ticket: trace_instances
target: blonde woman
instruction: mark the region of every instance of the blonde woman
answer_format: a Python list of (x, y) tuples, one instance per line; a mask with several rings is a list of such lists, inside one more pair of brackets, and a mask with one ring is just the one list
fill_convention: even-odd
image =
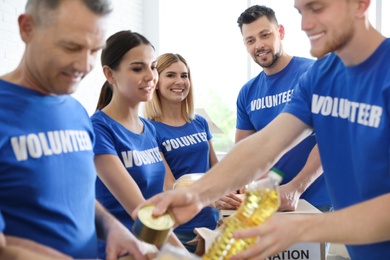
[[(157, 70), (159, 74), (159, 80), (154, 93), (152, 100), (146, 103), (144, 109), (144, 114), (145, 118), (150, 119), (156, 129), (158, 146), (159, 145), (165, 162), (166, 170), (166, 174), (164, 186), (165, 190), (172, 189), (175, 181), (185, 174), (192, 173), (204, 173), (217, 163), (218, 160), (211, 141), (212, 137), (209, 128), (208, 123), (204, 117), (194, 113), (194, 109), (193, 86), (189, 67), (185, 59), (180, 54), (166, 53), (158, 57), (157, 62)], [(195, 252), (196, 246), (186, 244), (187, 241), (191, 240), (195, 237), (194, 228), (199, 227), (205, 227), (214, 229), (218, 220), (218, 212), (216, 208), (210, 207), (206, 207), (201, 212), (188, 222), (176, 228), (174, 232), (190, 252)], [(241, 200), (232, 196), (224, 198), (225, 202), (219, 203), (233, 204), (233, 208), (240, 204)]]

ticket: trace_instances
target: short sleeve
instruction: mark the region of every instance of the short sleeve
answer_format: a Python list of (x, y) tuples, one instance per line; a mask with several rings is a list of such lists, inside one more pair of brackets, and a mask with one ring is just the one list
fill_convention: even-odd
[(196, 116), (198, 121), (199, 120), (201, 122), (204, 127), (205, 133), (206, 131), (207, 139), (207, 140), (211, 140), (213, 137), (210, 131), (208, 122), (207, 121), (205, 118), (197, 114)]
[(115, 147), (115, 143), (113, 134), (111, 130), (106, 123), (101, 120), (97, 118), (92, 118), (92, 123), (95, 135), (94, 153), (97, 154), (117, 154)]
[(295, 116), (309, 126), (313, 127), (313, 123), (311, 111), (311, 95), (312, 97), (310, 86), (310, 73), (311, 69), (310, 69), (302, 75), (294, 89), (291, 99), (286, 105), (283, 111), (291, 114)]
[(245, 88), (242, 88), (239, 93), (236, 103), (237, 112), (236, 117), (236, 127), (237, 129), (246, 130), (256, 130), (252, 123), (246, 110), (247, 100), (246, 95)]

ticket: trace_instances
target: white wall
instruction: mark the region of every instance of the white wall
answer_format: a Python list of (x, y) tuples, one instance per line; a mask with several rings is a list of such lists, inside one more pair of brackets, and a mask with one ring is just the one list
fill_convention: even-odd
[(161, 16), (159, 21), (160, 27), (160, 54), (167, 52), (179, 53), (187, 60), (191, 70), (195, 100), (195, 108), (205, 108), (213, 120), (212, 108), (217, 102), (225, 104), (234, 112), (236, 99), (239, 90), (248, 79), (246, 61), (248, 55), (242, 41), (241, 33), (236, 21), (241, 12), (246, 9), (247, 5), (246, 1), (238, 0), (191, 0), (160, 0), (160, 10)]
[[(0, 0), (0, 76), (14, 69), (18, 64), (22, 56), (24, 49), (24, 43), (21, 41), (17, 24), (18, 15), (24, 12), (24, 8), (27, 0)], [(114, 11), (111, 16), (111, 20), (109, 29), (108, 36), (120, 30), (132, 30), (143, 34), (144, 22), (144, 2), (141, 0), (113, 0)], [(85, 106), (90, 115), (93, 113), (100, 93), (100, 89), (104, 82), (104, 76), (101, 70), (100, 59), (100, 53), (96, 62), (95, 67), (91, 72), (81, 83), (74, 96), (77, 99)]]
[(10, 71), (17, 66), (22, 55), (24, 49), (24, 45), (20, 38), (17, 23), (17, 18), (19, 14), (23, 12), (26, 0), (0, 0), (0, 75)]

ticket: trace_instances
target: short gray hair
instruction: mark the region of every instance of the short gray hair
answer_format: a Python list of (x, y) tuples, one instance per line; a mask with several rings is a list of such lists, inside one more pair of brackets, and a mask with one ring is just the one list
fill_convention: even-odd
[[(43, 21), (48, 19), (42, 19), (45, 18), (51, 19), (43, 16), (48, 13), (43, 12), (45, 11), (54, 11), (58, 8), (62, 1), (70, 1), (68, 0), (28, 0), (25, 7), (25, 12), (33, 16), (34, 19), (37, 24), (42, 24)], [(111, 13), (113, 9), (112, 5), (111, 0), (77, 0), (82, 3), (91, 11), (96, 14), (101, 16), (105, 16)]]

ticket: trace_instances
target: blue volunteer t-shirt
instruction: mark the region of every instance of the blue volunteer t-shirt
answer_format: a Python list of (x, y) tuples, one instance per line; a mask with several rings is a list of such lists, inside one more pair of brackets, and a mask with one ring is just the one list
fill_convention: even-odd
[[(155, 138), (156, 134), (156, 130), (150, 122), (142, 118), (140, 118), (144, 125), (144, 132), (141, 134), (136, 134), (130, 131), (122, 125), (99, 110), (91, 118), (96, 137), (96, 143), (94, 147), (95, 154), (112, 154), (118, 156), (130, 175), (137, 184), (144, 198), (147, 199), (163, 191), (163, 186), (165, 175), (165, 167)], [(119, 202), (115, 198), (100, 179), (101, 178), (97, 178), (96, 183), (96, 197), (102, 204), (107, 209), (131, 231), (133, 227), (134, 221)]]
[(90, 120), (87, 113), (81, 104), (69, 95), (54, 96), (41, 94), (32, 90), (0, 80), (0, 208), (6, 224), (3, 234), (29, 239), (56, 249), (75, 258), (97, 258), (97, 238), (95, 230), (95, 190), (94, 186), (96, 175), (93, 159), (94, 155), (92, 150), (94, 137)]
[[(182, 126), (172, 126), (162, 123), (154, 121), (149, 121), (155, 126), (157, 134), (157, 142), (176, 180), (182, 176), (182, 175), (190, 173), (206, 173), (210, 168), (210, 164), (209, 159), (210, 149), (208, 141), (212, 138), (206, 119), (197, 114), (195, 119), (190, 122)], [(192, 232), (197, 227), (206, 227), (214, 230), (219, 217), (217, 209), (210, 207), (206, 207), (190, 221), (176, 228), (175, 231), (182, 232)]]
[[(390, 39), (386, 39), (368, 59), (356, 66), (345, 66), (335, 54), (330, 54), (316, 62), (306, 75), (301, 79), (290, 103), (286, 106), (285, 111), (294, 115), (308, 125), (315, 129), (326, 180), (334, 208), (341, 209), (373, 198), (390, 192), (390, 119), (390, 72), (388, 64), (390, 59)], [(390, 241), (386, 242), (357, 246), (346, 246), (352, 259), (387, 259), (390, 255)], [(360, 214), (369, 214), (369, 212), (363, 212)]]
[[(275, 74), (268, 76), (263, 71), (257, 76), (245, 84), (240, 91), (237, 100), (237, 117), (236, 128), (243, 130), (252, 130), (259, 131), (267, 125), (278, 115), (282, 112), (285, 106), (291, 99), (295, 86), (298, 82), (299, 77), (313, 64), (313, 60), (294, 56), (287, 66), (281, 71)], [(288, 183), (299, 173), (306, 163), (308, 157), (313, 148), (316, 143), (316, 136), (312, 134), (285, 155), (276, 163), (275, 167), (281, 170), (285, 174), (281, 184)], [(315, 206), (327, 206), (331, 205), (329, 195), (325, 184), (324, 177), (320, 176), (300, 197)]]

